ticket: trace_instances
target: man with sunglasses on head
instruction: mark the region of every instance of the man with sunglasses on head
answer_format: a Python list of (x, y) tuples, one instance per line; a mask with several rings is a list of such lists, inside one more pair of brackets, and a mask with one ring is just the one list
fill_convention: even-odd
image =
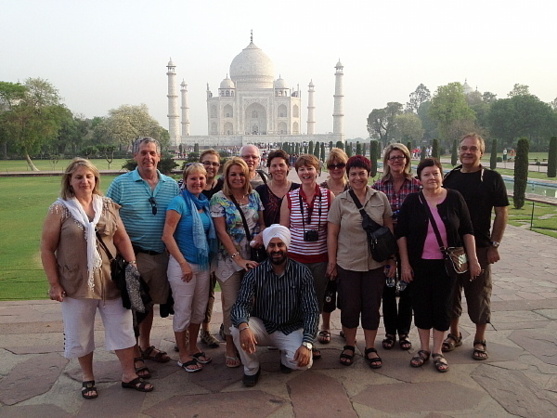
[[(462, 312), (461, 301), (461, 294), (463, 288), (467, 303), (469, 317), (476, 326), (476, 330), (474, 338), (472, 358), (476, 360), (486, 360), (488, 356), (485, 335), (487, 325), (490, 321), (490, 301), (492, 289), (492, 282), (490, 265), (500, 260), (498, 249), (502, 240), (507, 221), (508, 213), (507, 208), (509, 204), (506, 188), (500, 174), (496, 172), (483, 167), (480, 160), (485, 151), (485, 141), (481, 136), (475, 133), (465, 135), (461, 140), (459, 147), (459, 157), (462, 165), (455, 168), (446, 175), (444, 181), (444, 187), (459, 191), (463, 196), (466, 202), (470, 213), (473, 226), (476, 244), (476, 253), (483, 271), (477, 278), (471, 277), (468, 273), (460, 276), (454, 291), (453, 308), (451, 314), (451, 325), (450, 332), (443, 344), (443, 352), (451, 351), (462, 344), (462, 336), (459, 330), (459, 318)], [(491, 217), (493, 209), (496, 214), (491, 228)]]
[[(160, 143), (155, 139), (146, 136), (135, 141), (133, 148), (133, 158), (137, 163), (136, 169), (115, 178), (105, 194), (121, 206), (120, 215), (133, 246), (136, 255), (137, 267), (142, 277), (149, 286), (149, 294), (155, 304), (166, 304), (169, 294), (169, 287), (167, 276), (168, 255), (162, 237), (167, 207), (171, 200), (180, 192), (177, 182), (173, 179), (160, 173), (158, 167), (161, 157)], [(143, 359), (164, 363), (169, 361), (170, 357), (164, 352), (151, 345), (150, 336), (153, 319), (153, 310), (150, 311), (144, 320), (140, 322), (138, 342), (139, 348), (136, 354), (135, 365), (137, 374), (144, 379), (150, 377), (150, 370), (143, 364)]]
[(253, 189), (262, 184), (266, 184), (268, 180), (268, 175), (262, 170), (258, 169), (261, 162), (261, 158), (259, 149), (256, 145), (248, 144), (250, 145), (245, 145), (240, 148), (240, 157), (245, 161), (248, 166), (250, 174), (250, 183)]

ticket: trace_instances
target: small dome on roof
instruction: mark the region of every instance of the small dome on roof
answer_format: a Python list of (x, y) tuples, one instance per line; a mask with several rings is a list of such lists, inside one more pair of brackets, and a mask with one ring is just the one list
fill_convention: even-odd
[(224, 78), (220, 85), (220, 88), (235, 88), (235, 84), (234, 83), (228, 76), (228, 74), (227, 73), (225, 80)]
[(275, 81), (275, 88), (283, 89), (287, 88), (287, 86), (284, 80), (279, 74), (279, 78)]

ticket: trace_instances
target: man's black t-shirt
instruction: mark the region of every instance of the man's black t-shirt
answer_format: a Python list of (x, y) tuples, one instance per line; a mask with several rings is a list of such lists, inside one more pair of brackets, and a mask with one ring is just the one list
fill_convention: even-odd
[(491, 221), (491, 216), (493, 207), (503, 207), (509, 205), (506, 188), (500, 174), (496, 172), (482, 167), (479, 171), (472, 173), (462, 173), (458, 167), (447, 174), (444, 180), (444, 187), (457, 190), (463, 195), (468, 207), (474, 229), (474, 233), (477, 247), (487, 247), (491, 245), (490, 233)]

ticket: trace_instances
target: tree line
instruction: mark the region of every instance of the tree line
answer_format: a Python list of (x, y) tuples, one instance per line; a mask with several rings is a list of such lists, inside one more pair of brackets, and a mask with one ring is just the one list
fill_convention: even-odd
[(550, 103), (546, 103), (530, 93), (528, 85), (516, 84), (508, 94), (507, 98), (499, 99), (491, 92), (482, 93), (477, 90), (473, 91), (458, 81), (443, 86), (439, 86), (433, 95), (425, 85), (421, 84), (409, 96), (409, 101), (404, 105), (398, 102), (388, 102), (385, 108), (371, 110), (367, 119), (367, 129), (371, 138), (376, 139), (384, 146), (391, 142), (411, 143), (414, 148), (431, 143), (434, 138), (438, 138), (445, 149), (449, 150), (454, 140), (470, 132), (477, 132), (486, 138), (496, 139), (501, 151), (504, 148), (516, 148), (518, 138), (528, 138), (531, 151), (547, 151), (551, 137), (557, 133), (557, 98)]
[(62, 102), (58, 91), (49, 81), (39, 78), (29, 78), (23, 83), (0, 82), (0, 154), (2, 159), (15, 158), (25, 158), (31, 170), (37, 171), (31, 158), (44, 158), (55, 159), (79, 155), (88, 158), (97, 157), (106, 158), (110, 165), (113, 158), (124, 158), (128, 156), (133, 142), (138, 137), (149, 136), (159, 140), (165, 150), (169, 144), (169, 133), (150, 115), (146, 105), (123, 105), (116, 109), (111, 109), (106, 116), (89, 119), (80, 114), (73, 114)]

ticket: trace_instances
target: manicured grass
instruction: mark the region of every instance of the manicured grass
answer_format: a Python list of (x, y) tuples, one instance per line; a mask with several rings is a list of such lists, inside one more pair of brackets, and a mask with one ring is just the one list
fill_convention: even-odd
[(510, 200), (508, 224), (515, 226), (527, 228), (539, 233), (555, 238), (557, 238), (557, 206), (536, 202), (526, 201), (522, 209), (514, 209), (512, 198)]
[[(71, 159), (67, 159), (59, 160), (56, 165), (52, 164), (51, 160), (38, 160), (32, 160), (39, 170), (44, 171), (56, 171), (63, 172), (68, 165)], [(0, 160), (0, 171), (5, 172), (19, 172), (17, 171), (25, 172), (30, 171), (25, 160)], [(106, 170), (108, 169), (117, 170), (121, 169), (126, 160), (122, 159), (115, 159), (111, 164), (109, 169), (108, 162), (104, 159), (92, 159), (93, 164), (100, 170)]]

